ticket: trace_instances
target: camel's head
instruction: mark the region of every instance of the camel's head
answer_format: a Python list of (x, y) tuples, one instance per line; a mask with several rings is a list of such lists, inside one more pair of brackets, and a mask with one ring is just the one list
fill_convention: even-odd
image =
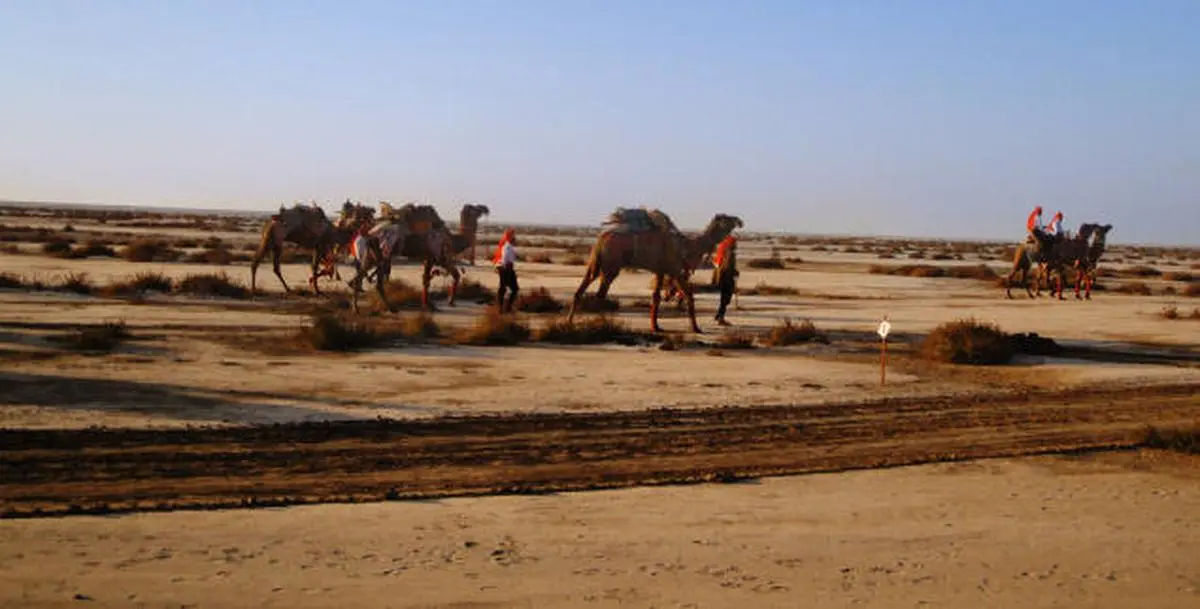
[(486, 205), (478, 204), (467, 204), (463, 206), (461, 216), (464, 221), (476, 221), (482, 216), (490, 215), (490, 210)]
[(743, 221), (738, 217), (726, 214), (718, 213), (713, 218), (709, 226), (709, 231), (719, 240), (730, 234), (735, 230), (744, 226)]
[(1113, 227), (1111, 224), (1106, 224), (1104, 225), (1097, 225), (1095, 229), (1095, 235), (1097, 239), (1105, 239), (1108, 233)]

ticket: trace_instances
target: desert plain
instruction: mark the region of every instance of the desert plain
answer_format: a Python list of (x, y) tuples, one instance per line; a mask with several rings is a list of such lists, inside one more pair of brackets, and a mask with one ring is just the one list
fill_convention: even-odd
[[(579, 282), (596, 229), (518, 225), (523, 312), (506, 321), (529, 330), (517, 340), (480, 340), (497, 322), (487, 303), (498, 280), (486, 261), (503, 225), (485, 222), (456, 307), (445, 303), (446, 277), (435, 278), (437, 310), (423, 316), (412, 297), (420, 266), (402, 263), (392, 271), (398, 311), (383, 311), (368, 293), (360, 316), (346, 311), (346, 283), (324, 279), (320, 297), (303, 289), (285, 294), (267, 262), (258, 269), (256, 297), (245, 288), (264, 216), (9, 206), (0, 215), (0, 606), (211, 607), (772, 607), (1185, 606), (1200, 601), (1200, 498), (1195, 436), (1200, 420), (1200, 249), (1121, 244), (1116, 226), (1090, 299), (1007, 296), (999, 283), (1011, 267), (1013, 243), (867, 237), (778, 235), (741, 230), (739, 293), (723, 328), (712, 321), (716, 300), (703, 269), (696, 275), (699, 336), (673, 304), (664, 308), (662, 335), (648, 335), (649, 274), (627, 271), (615, 282), (604, 317), (611, 340), (574, 341), (547, 339)], [(938, 326), (968, 318), (1024, 337), (1007, 364), (980, 366), (930, 361), (923, 345)], [(336, 349), (313, 333), (324, 318), (371, 335), (354, 349)], [(281, 270), (293, 289), (307, 284), (304, 254), (291, 252)], [(886, 316), (892, 326), (882, 384), (877, 324)], [(779, 341), (784, 320), (805, 330)]]

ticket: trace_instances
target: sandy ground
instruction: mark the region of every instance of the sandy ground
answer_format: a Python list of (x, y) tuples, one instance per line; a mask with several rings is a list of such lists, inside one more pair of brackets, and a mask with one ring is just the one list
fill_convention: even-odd
[[(1101, 363), (1026, 357), (1020, 366), (963, 375), (939, 373), (894, 362), (886, 387), (880, 387), (878, 363), (869, 346), (817, 345), (747, 352), (728, 351), (716, 358), (705, 347), (668, 353), (645, 347), (526, 347), (516, 348), (414, 347), (378, 350), (354, 355), (264, 355), (222, 343), (218, 338), (249, 331), (294, 332), (306, 319), (271, 304), (154, 296), (144, 305), (65, 294), (0, 291), (0, 322), (66, 324), (122, 319), (146, 339), (106, 358), (59, 353), (51, 360), (14, 356), (0, 359), (0, 377), (24, 389), (0, 398), (0, 425), (47, 427), (101, 425), (171, 426), (201, 423), (233, 424), (325, 419), (434, 416), (440, 414), (569, 411), (827, 402), (887, 395), (925, 395), (1043, 385), (1200, 381), (1199, 366)], [(843, 260), (798, 269), (743, 272), (742, 287), (765, 283), (799, 289), (799, 296), (741, 296), (729, 319), (741, 330), (762, 331), (786, 317), (813, 320), (821, 330), (869, 336), (883, 315), (889, 315), (894, 332), (917, 337), (942, 322), (965, 317), (997, 322), (1005, 331), (1036, 332), (1068, 344), (1130, 350), (1149, 344), (1195, 354), (1200, 347), (1200, 322), (1163, 319), (1157, 312), (1177, 297), (1100, 294), (1091, 302), (1006, 299), (995, 286), (977, 281), (871, 275)], [(0, 255), (0, 270), (50, 278), (65, 272), (84, 272), (100, 284), (150, 269), (176, 277), (202, 272), (224, 272), (246, 281), (249, 269), (188, 264), (137, 264), (105, 259), (65, 260), (44, 257)], [(581, 268), (554, 264), (524, 264), (521, 279), (525, 290), (543, 286), (565, 301), (576, 287)], [(37, 348), (52, 331), (0, 329), (0, 347), (17, 351)], [(627, 304), (647, 297), (649, 275), (629, 272), (615, 282), (613, 293)], [(436, 314), (439, 324), (455, 327), (471, 323), (482, 307), (465, 302)], [(711, 321), (716, 295), (700, 294), (697, 301), (707, 341), (725, 332)], [(634, 328), (645, 328), (647, 311), (632, 308), (619, 316)], [(284, 270), (293, 284), (302, 286), (307, 268), (290, 264)], [(668, 331), (684, 331), (687, 319), (672, 314), (661, 322)], [(486, 267), (474, 267), (467, 275), (489, 284), (495, 279)], [(410, 265), (396, 268), (398, 277), (416, 283), (418, 269)], [(267, 268), (259, 284), (272, 293), (281, 289)], [(550, 318), (530, 316), (535, 328)], [(57, 390), (72, 380), (69, 396)]]
[(654, 488), (530, 497), (506, 497), (378, 504), (28, 520), (0, 522), (0, 607), (613, 607), (1185, 607), (1200, 600), (1200, 528), (1193, 516), (1200, 508), (1196, 459), (1155, 453), (1119, 454), (989, 461), (762, 480), (744, 484)]

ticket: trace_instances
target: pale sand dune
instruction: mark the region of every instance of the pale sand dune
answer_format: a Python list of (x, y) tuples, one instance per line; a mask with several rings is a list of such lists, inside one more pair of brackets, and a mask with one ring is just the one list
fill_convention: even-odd
[(0, 522), (0, 607), (60, 607), (654, 607), (1179, 607), (1192, 606), (1200, 594), (1200, 527), (1192, 516), (1200, 510), (1195, 458), (1123, 455), (990, 461), (764, 480), (750, 484), (654, 488), (535, 497), (502, 497), (424, 502), (11, 521)]

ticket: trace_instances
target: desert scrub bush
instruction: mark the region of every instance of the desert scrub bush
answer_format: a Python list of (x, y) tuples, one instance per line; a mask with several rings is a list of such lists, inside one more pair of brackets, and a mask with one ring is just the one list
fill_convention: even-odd
[(953, 278), (968, 279), (972, 279), (984, 281), (993, 281), (997, 279), (998, 275), (992, 268), (984, 264), (969, 266), (957, 266), (946, 268), (946, 275)]
[(70, 273), (61, 277), (56, 285), (57, 289), (64, 291), (82, 295), (91, 295), (96, 289), (85, 273)]
[(43, 253), (53, 256), (61, 257), (65, 257), (69, 255), (71, 251), (71, 245), (69, 241), (60, 239), (56, 239), (44, 243), (42, 246)]
[(799, 323), (794, 323), (786, 317), (782, 322), (773, 327), (764, 334), (762, 341), (765, 345), (773, 347), (785, 346), (816, 341), (818, 342), (829, 343), (828, 338), (818, 331), (814, 323), (807, 319)]
[(108, 352), (114, 350), (124, 341), (133, 337), (124, 321), (119, 320), (114, 322), (106, 322), (97, 326), (84, 326), (71, 331), (61, 340), (67, 347), (75, 350), (95, 352)]
[(996, 325), (977, 321), (973, 319), (965, 319), (941, 324), (928, 334), (921, 345), (920, 352), (924, 358), (933, 361), (960, 364), (983, 365), (1007, 364), (1015, 354), (1010, 340)]
[(136, 274), (133, 278), (112, 283), (100, 289), (99, 294), (107, 296), (129, 296), (151, 291), (170, 293), (174, 287), (173, 281), (161, 273), (153, 271), (145, 271)]
[(1200, 427), (1184, 428), (1169, 428), (1151, 427), (1147, 432), (1144, 444), (1149, 447), (1179, 452), (1189, 454), (1200, 454)]
[(1168, 281), (1175, 281), (1187, 283), (1196, 281), (1197, 277), (1192, 273), (1184, 271), (1169, 271), (1162, 274), (1161, 279)]
[(773, 254), (772, 256), (765, 258), (750, 259), (746, 264), (747, 268), (765, 270), (778, 270), (787, 268), (784, 262), (778, 255)]
[(25, 282), (21, 276), (10, 272), (0, 272), (0, 289), (22, 289), (26, 287)]
[(172, 248), (168, 242), (155, 239), (138, 239), (127, 245), (121, 255), (129, 262), (168, 262), (177, 260), (181, 255), (180, 251)]
[(794, 296), (800, 293), (798, 289), (790, 286), (777, 286), (761, 281), (753, 287), (740, 292), (744, 295), (751, 296), (761, 295), (766, 296)]
[(538, 253), (531, 256), (528, 261), (531, 263), (546, 264), (552, 264), (553, 260), (551, 256), (547, 253)]
[(487, 346), (512, 346), (529, 340), (532, 334), (530, 328), (519, 320), (516, 316), (503, 314), (495, 307), (489, 307), (478, 317), (473, 325), (462, 330), (457, 337), (460, 344)]
[(236, 280), (232, 280), (225, 273), (189, 274), (177, 283), (176, 291), (183, 294), (206, 296), (212, 296), (235, 299), (247, 299), (250, 295), (249, 289)]
[(587, 260), (583, 257), (577, 254), (573, 254), (561, 259), (561, 264), (571, 266), (584, 266), (587, 264)]
[(222, 247), (212, 248), (188, 254), (184, 259), (185, 262), (207, 264), (222, 266), (229, 265), (235, 258), (234, 254), (226, 248)]
[(755, 337), (750, 333), (740, 330), (732, 330), (721, 335), (716, 342), (716, 346), (720, 349), (753, 349), (756, 347), (755, 342)]
[(1149, 285), (1141, 281), (1130, 281), (1118, 285), (1112, 290), (1118, 293), (1132, 295), (1148, 296), (1152, 295), (1152, 291)]
[(625, 344), (637, 344), (644, 336), (631, 330), (627, 325), (606, 315), (588, 319), (568, 322), (565, 318), (553, 320), (541, 328), (535, 335), (535, 340), (539, 342), (576, 345), (612, 343)]
[(1200, 297), (1200, 283), (1191, 283), (1182, 289), (1181, 294), (1188, 297)]
[(527, 293), (522, 292), (518, 298), (516, 305), (517, 310), (527, 313), (535, 313), (539, 314), (554, 313), (559, 313), (563, 311), (565, 307), (564, 303), (558, 300), (544, 287), (539, 287)]
[(1122, 271), (1121, 274), (1125, 276), (1150, 278), (1148, 277), (1157, 277), (1162, 275), (1162, 273), (1159, 269), (1144, 265), (1139, 265), (1128, 268)]
[(116, 257), (116, 252), (107, 242), (93, 240), (75, 248), (67, 254), (67, 258), (78, 259), (96, 257)]
[(1200, 320), (1200, 308), (1194, 308), (1190, 314), (1180, 311), (1177, 305), (1171, 304), (1163, 307), (1160, 311), (1159, 315), (1165, 319), (1172, 320), (1182, 319), (1191, 320)]
[(323, 351), (351, 351), (365, 348), (375, 345), (380, 339), (371, 322), (365, 319), (344, 317), (333, 313), (322, 312), (313, 315), (309, 324), (301, 329), (301, 337), (315, 349)]
[(436, 322), (433, 317), (424, 313), (421, 313), (416, 315), (407, 317), (402, 320), (400, 330), (402, 337), (408, 340), (418, 342), (423, 342), (433, 340), (439, 338), (443, 335), (440, 327)]

